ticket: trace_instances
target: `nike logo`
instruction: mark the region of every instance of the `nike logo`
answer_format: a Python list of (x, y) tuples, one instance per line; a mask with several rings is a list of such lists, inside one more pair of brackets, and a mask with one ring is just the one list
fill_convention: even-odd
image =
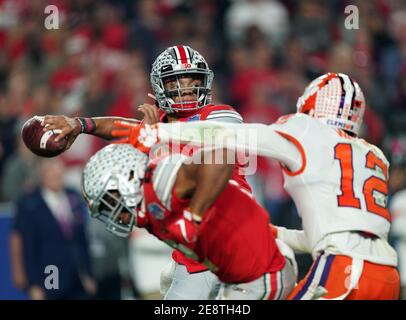
[(189, 238), (188, 240), (186, 229), (186, 225), (184, 220), (182, 219), (180, 220), (179, 220), (175, 223), (179, 225), (181, 232), (182, 235), (186, 242), (190, 243), (195, 241), (196, 239), (194, 238), (190, 240)]

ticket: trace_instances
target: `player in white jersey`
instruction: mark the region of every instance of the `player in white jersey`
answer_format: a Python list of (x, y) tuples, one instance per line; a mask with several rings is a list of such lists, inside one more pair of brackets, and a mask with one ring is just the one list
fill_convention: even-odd
[[(388, 171), (389, 164), (383, 153), (376, 147), (357, 137), (365, 109), (364, 97), (358, 84), (345, 74), (329, 73), (312, 81), (298, 101), (296, 114), (285, 116), (272, 125), (254, 124), (227, 124), (202, 122), (169, 124), (159, 124), (152, 126), (139, 126), (118, 122), (117, 126), (123, 130), (116, 130), (113, 135), (126, 137), (122, 140), (142, 149), (150, 148), (154, 142), (173, 140), (177, 141), (212, 144), (222, 140), (228, 148), (242, 149), (278, 160), (281, 164), (285, 180), (285, 187), (295, 202), (303, 223), (303, 231), (276, 227), (277, 236), (297, 251), (307, 252), (313, 254), (314, 262), (306, 277), (300, 282), (290, 296), (291, 299), (398, 299), (400, 286), (396, 253), (387, 240), (391, 222), (391, 217), (386, 207)], [(250, 138), (254, 131), (256, 137), (255, 144)]]

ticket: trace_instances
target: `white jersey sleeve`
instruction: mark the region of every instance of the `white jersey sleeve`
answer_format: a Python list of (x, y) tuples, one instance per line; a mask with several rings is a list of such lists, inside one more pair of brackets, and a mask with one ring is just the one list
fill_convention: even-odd
[(197, 121), (195, 122), (158, 123), (158, 134), (161, 142), (167, 142), (172, 141), (197, 144), (203, 147), (226, 147), (230, 149), (239, 149), (250, 153), (269, 157), (277, 160), (293, 171), (299, 170), (303, 166), (302, 155), (295, 145), (289, 140), (279, 133), (274, 125), (256, 124), (221, 123), (216, 121)]
[(289, 229), (279, 226), (277, 226), (278, 233), (277, 238), (281, 240), (285, 243), (292, 249), (293, 249), (295, 253), (305, 253), (310, 254), (312, 253), (312, 249), (309, 244), (305, 234), (303, 230), (299, 230)]

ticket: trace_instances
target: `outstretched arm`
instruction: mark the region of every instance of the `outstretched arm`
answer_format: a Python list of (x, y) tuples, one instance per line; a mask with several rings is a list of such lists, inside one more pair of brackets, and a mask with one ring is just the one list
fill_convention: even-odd
[(148, 153), (155, 143), (171, 141), (196, 144), (203, 147), (208, 147), (225, 148), (233, 150), (240, 150), (254, 154), (271, 158), (277, 160), (291, 171), (297, 171), (305, 167), (305, 159), (303, 154), (292, 140), (294, 138), (279, 131), (274, 125), (254, 124), (238, 124), (207, 121), (164, 123), (158, 123), (155, 125), (136, 125), (123, 121), (115, 121), (115, 128), (112, 132), (112, 136), (122, 138), (119, 143), (129, 143), (143, 152)]
[(188, 123), (157, 123), (158, 137), (161, 142), (175, 141), (195, 143), (200, 145), (204, 145), (220, 147), (226, 147), (232, 150), (239, 149), (250, 153), (273, 158), (288, 167), (292, 172), (300, 169), (303, 163), (302, 155), (295, 145), (282, 134), (274, 125), (256, 124), (238, 124), (202, 121)]
[[(114, 121), (119, 120), (127, 121), (131, 123), (140, 123), (140, 121), (136, 119), (130, 119), (118, 117), (102, 117), (80, 118), (73, 118), (62, 115), (46, 115), (43, 122), (44, 126), (44, 131), (57, 129), (62, 130), (57, 139), (62, 139), (63, 137), (68, 136), (72, 134), (76, 136), (83, 133), (91, 134), (101, 138), (109, 140), (113, 138), (111, 131), (114, 126)], [(83, 121), (87, 122), (87, 126), (85, 127), (82, 126)]]
[(74, 142), (80, 133), (84, 133), (94, 135), (101, 138), (109, 140), (113, 138), (111, 131), (114, 126), (114, 121), (119, 120), (124, 120), (133, 123), (139, 121), (134, 119), (128, 119), (116, 117), (105, 117), (83, 118), (73, 118), (62, 115), (45, 115), (43, 121), (44, 131), (53, 130), (60, 130), (57, 140), (67, 137), (68, 141), (66, 149), (67, 151)]
[[(45, 115), (43, 121), (44, 131), (53, 130), (59, 130), (61, 131), (57, 138), (58, 140), (68, 137), (68, 143), (66, 149), (69, 149), (79, 134), (84, 133), (93, 135), (103, 139), (110, 140), (114, 138), (111, 133), (114, 128), (114, 122), (118, 120), (126, 121), (130, 123), (140, 123), (142, 120), (117, 117), (102, 117), (80, 118), (74, 118), (61, 115)], [(153, 124), (159, 122), (159, 114), (158, 110), (155, 106), (148, 104), (143, 104), (138, 109), (144, 116), (142, 122), (148, 124)]]

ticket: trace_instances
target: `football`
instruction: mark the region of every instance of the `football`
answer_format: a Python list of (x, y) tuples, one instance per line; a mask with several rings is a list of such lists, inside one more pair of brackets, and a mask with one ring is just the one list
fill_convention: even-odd
[(63, 152), (68, 142), (66, 137), (63, 139), (56, 142), (55, 139), (59, 133), (58, 130), (53, 130), (43, 131), (43, 127), (41, 124), (43, 118), (39, 116), (35, 116), (25, 122), (22, 128), (22, 138), (26, 146), (35, 154), (39, 156), (48, 158), (57, 156)]

